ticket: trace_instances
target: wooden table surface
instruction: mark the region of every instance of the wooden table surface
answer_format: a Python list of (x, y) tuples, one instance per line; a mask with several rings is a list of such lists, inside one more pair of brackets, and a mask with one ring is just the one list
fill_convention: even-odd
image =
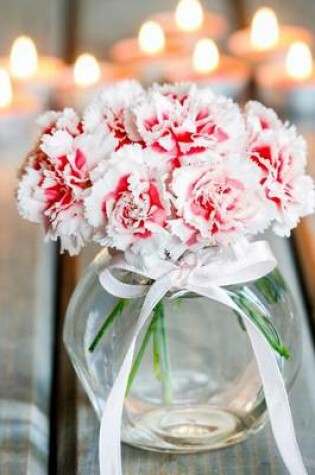
[(38, 228), (28, 224), (18, 217), (14, 200), (15, 174), (14, 159), (25, 150), (25, 144), (10, 150), (1, 149), (0, 164), (0, 215), (2, 221), (0, 235), (0, 420), (0, 475), (17, 475), (22, 474), (39, 475), (47, 473), (50, 439), (50, 407), (52, 364), (52, 351), (54, 336), (54, 321), (55, 249), (50, 245), (44, 245)]

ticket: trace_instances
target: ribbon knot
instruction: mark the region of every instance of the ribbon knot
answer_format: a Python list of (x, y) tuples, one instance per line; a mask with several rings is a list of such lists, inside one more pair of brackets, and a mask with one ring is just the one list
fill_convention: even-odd
[(173, 279), (173, 289), (186, 289), (190, 282), (193, 278), (193, 274), (202, 266), (202, 260), (194, 253), (188, 253), (183, 256), (179, 262), (177, 267), (172, 274)]

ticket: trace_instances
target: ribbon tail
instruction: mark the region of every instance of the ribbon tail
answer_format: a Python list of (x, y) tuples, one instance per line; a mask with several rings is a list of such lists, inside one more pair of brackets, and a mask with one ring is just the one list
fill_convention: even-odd
[(284, 464), (291, 475), (307, 475), (299, 447), (297, 442), (289, 400), (281, 372), (277, 363), (276, 354), (269, 344), (265, 337), (246, 313), (235, 303), (224, 289), (216, 286), (206, 289), (195, 286), (189, 286), (189, 290), (224, 304), (237, 311), (242, 317), (244, 321), (257, 363), (264, 391), (265, 399), (269, 414), (271, 426), (276, 443)]
[(169, 276), (157, 280), (151, 287), (147, 294), (129, 347), (112, 389), (105, 404), (101, 420), (99, 444), (99, 453), (100, 475), (122, 475), (121, 458), (121, 422), (126, 391), (128, 380), (132, 365), (137, 339), (156, 305), (164, 296), (172, 286)]
[(265, 399), (269, 414), (273, 434), (283, 461), (286, 467), (291, 475), (307, 475), (307, 473), (297, 441), (288, 396), (282, 376), (273, 350), (260, 332), (254, 324), (248, 320), (244, 320), (245, 325), (250, 339), (259, 370), (264, 390)]

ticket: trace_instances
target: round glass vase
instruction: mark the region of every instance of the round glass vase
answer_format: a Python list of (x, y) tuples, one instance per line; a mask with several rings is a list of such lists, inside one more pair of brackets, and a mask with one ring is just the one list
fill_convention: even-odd
[[(133, 366), (129, 379), (122, 424), (122, 441), (142, 449), (175, 453), (187, 453), (215, 449), (240, 442), (263, 427), (266, 417), (266, 407), (259, 374), (248, 336), (240, 316), (226, 306), (191, 293), (176, 299), (170, 293), (158, 305), (153, 312), (151, 321), (139, 339)], [(74, 291), (67, 312), (64, 330), (64, 341), (78, 376), (99, 418), (132, 337), (134, 325), (139, 313), (144, 299), (119, 300), (108, 294), (99, 282), (99, 274), (108, 264), (110, 258), (107, 251), (103, 249), (94, 260)], [(279, 271), (275, 270), (259, 280), (227, 288), (231, 296), (261, 329), (277, 352), (279, 366), (284, 377), (287, 388), (291, 388), (299, 367), (300, 343), (299, 327), (290, 293)], [(121, 276), (128, 283), (137, 281), (137, 276), (126, 273)]]

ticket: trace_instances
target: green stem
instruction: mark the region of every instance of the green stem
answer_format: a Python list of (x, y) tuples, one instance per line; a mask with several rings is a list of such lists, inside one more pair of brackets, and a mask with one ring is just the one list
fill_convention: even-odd
[(172, 404), (172, 398), (173, 394), (172, 393), (171, 372), (170, 355), (169, 351), (168, 340), (166, 331), (165, 322), (164, 306), (161, 301), (158, 305), (160, 331), (161, 331), (162, 348), (163, 358), (163, 380), (164, 396), (164, 400), (165, 404)]
[(183, 303), (184, 299), (180, 297), (178, 297), (175, 299), (173, 304), (176, 311), (179, 311)]
[(103, 337), (110, 326), (115, 320), (117, 316), (121, 315), (122, 312), (125, 307), (129, 302), (129, 300), (127, 299), (120, 299), (114, 307), (102, 326), (101, 327), (95, 337), (93, 341), (89, 347), (89, 352), (93, 352)]
[(263, 296), (269, 304), (275, 304), (281, 299), (283, 291), (286, 289), (286, 285), (278, 269), (275, 270), (255, 282), (255, 286), (258, 290)]
[[(162, 302), (159, 302), (153, 310), (153, 318), (145, 334), (139, 350), (134, 361), (129, 377), (126, 392), (126, 398), (128, 395), (143, 358), (145, 352), (150, 340), (151, 334), (153, 337), (153, 357), (154, 373), (156, 378), (163, 381), (164, 402), (171, 405), (172, 399), (171, 370), (168, 345), (164, 317), (164, 306)], [(162, 358), (163, 370), (161, 370), (161, 351), (163, 356)]]
[(244, 324), (243, 320), (240, 314), (234, 310), (233, 311), (233, 312), (236, 316), (241, 329), (242, 329), (242, 331), (246, 332), (246, 328)]
[(148, 328), (145, 334), (139, 350), (132, 367), (131, 371), (129, 375), (126, 392), (126, 397), (127, 397), (129, 393), (135, 377), (139, 368), (146, 349), (153, 331), (155, 323), (155, 319), (153, 319)]
[(275, 286), (269, 278), (269, 276), (268, 275), (261, 278), (257, 281), (255, 282), (255, 286), (269, 304), (273, 304), (277, 302), (279, 298), (277, 290)]
[(162, 375), (160, 357), (160, 350), (159, 335), (158, 322), (158, 318), (159, 317), (155, 316), (152, 323), (153, 325), (153, 362), (155, 378), (159, 381), (163, 380), (162, 379)]

